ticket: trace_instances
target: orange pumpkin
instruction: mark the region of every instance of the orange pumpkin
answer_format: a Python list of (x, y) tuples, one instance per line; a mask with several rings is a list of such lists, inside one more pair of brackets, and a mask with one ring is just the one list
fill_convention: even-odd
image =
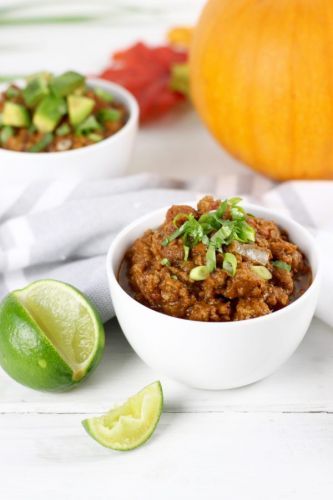
[(260, 172), (280, 180), (300, 178), (304, 179), (333, 178), (333, 0), (210, 0), (205, 7), (193, 36), (190, 61), (192, 96), (199, 113), (214, 135), (230, 153)]

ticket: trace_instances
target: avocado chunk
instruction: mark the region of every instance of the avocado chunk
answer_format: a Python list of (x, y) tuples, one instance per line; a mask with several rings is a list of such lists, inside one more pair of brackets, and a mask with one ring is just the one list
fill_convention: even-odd
[(69, 71), (57, 77), (56, 77), (51, 81), (50, 86), (51, 89), (54, 94), (60, 96), (65, 97), (72, 93), (77, 89), (83, 85), (85, 81), (85, 77), (77, 72)]
[(81, 96), (70, 95), (67, 99), (68, 105), (69, 118), (71, 125), (76, 126), (78, 125), (88, 117), (92, 111), (94, 107), (95, 103), (93, 99)]
[(121, 118), (121, 114), (119, 110), (116, 109), (104, 108), (99, 111), (97, 116), (98, 118), (103, 124), (107, 122), (112, 122), (117, 121)]
[(33, 119), (33, 124), (37, 127), (38, 131), (45, 133), (51, 132), (55, 129), (59, 122), (62, 116), (66, 114), (66, 105), (65, 100), (61, 98), (53, 95), (48, 95), (40, 102), (34, 114)]
[(46, 71), (41, 71), (43, 72), (39, 72), (28, 75), (26, 78), (27, 83), (28, 83), (33, 80), (37, 79), (41, 79), (45, 80), (45, 81), (48, 85), (53, 78), (53, 74)]
[(8, 101), (6, 101), (4, 105), (2, 119), (3, 125), (6, 125), (16, 127), (28, 127), (30, 123), (30, 118), (28, 110), (24, 106)]
[(95, 94), (103, 101), (109, 103), (113, 102), (113, 96), (108, 92), (101, 88), (96, 88), (95, 90)]
[(36, 106), (49, 92), (47, 81), (43, 78), (39, 77), (30, 81), (23, 91), (23, 95), (25, 102), (27, 106), (32, 108)]
[(101, 126), (93, 115), (90, 115), (89, 117), (79, 124), (80, 125), (76, 128), (76, 132), (80, 134), (84, 134), (92, 132), (101, 130), (103, 126)]

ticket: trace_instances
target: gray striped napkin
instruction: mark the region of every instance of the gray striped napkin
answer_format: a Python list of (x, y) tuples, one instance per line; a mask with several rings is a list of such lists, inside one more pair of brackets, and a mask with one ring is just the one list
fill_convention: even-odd
[(82, 182), (77, 181), (51, 182), (41, 181), (30, 185), (14, 183), (0, 187), (0, 299), (10, 290), (22, 287), (31, 281), (42, 278), (54, 278), (73, 284), (86, 293), (98, 308), (104, 321), (110, 319), (114, 314), (108, 290), (105, 272), (105, 256), (112, 239), (119, 230), (134, 219), (156, 208), (186, 201), (197, 196), (197, 192), (214, 194), (224, 197), (243, 195), (248, 199), (288, 214), (315, 232), (322, 251), (322, 260), (327, 263), (317, 314), (322, 319), (333, 326), (333, 309), (330, 303), (330, 294), (333, 287), (333, 271), (330, 257), (333, 253), (333, 182), (301, 181), (276, 184), (262, 177), (251, 173), (241, 176), (228, 175), (221, 178), (199, 178), (189, 181), (172, 180), (151, 174), (143, 174), (107, 180)]

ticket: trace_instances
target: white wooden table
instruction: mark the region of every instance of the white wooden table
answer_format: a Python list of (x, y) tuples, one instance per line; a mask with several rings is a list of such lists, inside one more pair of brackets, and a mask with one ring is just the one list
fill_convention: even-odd
[[(296, 500), (331, 499), (333, 494), (333, 331), (315, 319), (304, 341), (293, 357), (271, 377), (259, 383), (237, 390), (213, 392), (191, 390), (162, 377), (145, 366), (129, 347), (115, 320), (107, 326), (106, 350), (101, 364), (91, 378), (75, 391), (63, 394), (50, 394), (35, 392), (17, 384), (0, 370), (0, 500), (80, 500), (213, 499), (238, 500)], [(127, 44), (144, 34), (147, 40), (158, 40), (167, 26), (180, 22), (192, 22), (203, 2), (199, 0), (137, 2), (140, 8), (162, 6), (166, 11), (157, 21), (147, 13), (139, 20), (125, 12), (111, 28), (107, 23), (88, 27), (2, 29), (0, 33), (0, 51), (1, 73), (30, 72), (46, 67), (58, 71), (74, 66), (80, 70), (94, 72), (101, 68), (112, 49)], [(221, 151), (200, 125), (192, 112), (169, 118), (140, 132), (135, 155), (130, 170), (134, 172), (148, 170), (181, 177), (237, 171), (243, 168)], [(79, 422), (87, 416), (101, 413), (159, 377), (165, 392), (165, 410), (155, 435), (147, 445), (130, 453), (118, 453), (102, 448), (87, 436)], [(81, 48), (89, 30), (89, 40), (83, 54)], [(91, 9), (91, 1), (75, 4)], [(106, 0), (95, 0), (94, 5), (107, 4)]]

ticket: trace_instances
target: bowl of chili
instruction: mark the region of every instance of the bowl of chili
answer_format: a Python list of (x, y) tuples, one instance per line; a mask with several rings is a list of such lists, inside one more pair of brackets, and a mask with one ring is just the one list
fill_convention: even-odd
[(290, 357), (303, 339), (314, 313), (319, 289), (319, 255), (314, 237), (297, 222), (274, 211), (250, 204), (239, 205), (239, 198), (221, 201), (204, 211), (194, 203), (153, 212), (135, 221), (120, 232), (111, 245), (107, 258), (107, 272), (111, 297), (116, 314), (126, 338), (139, 356), (152, 368), (169, 377), (192, 387), (206, 389), (227, 389), (247, 385), (270, 375)]

